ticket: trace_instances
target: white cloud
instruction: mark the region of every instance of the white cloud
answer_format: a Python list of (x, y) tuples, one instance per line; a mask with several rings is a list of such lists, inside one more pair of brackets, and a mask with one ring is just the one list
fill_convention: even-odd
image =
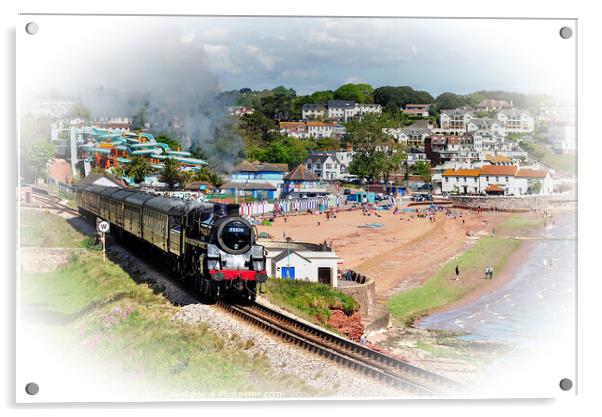
[(207, 56), (211, 67), (216, 71), (226, 71), (231, 73), (236, 74), (240, 72), (240, 70), (237, 66), (233, 64), (230, 58), (230, 50), (228, 46), (216, 44), (203, 44), (203, 49)]
[(271, 70), (274, 68), (275, 60), (272, 56), (269, 55), (264, 52), (258, 47), (254, 45), (248, 45), (246, 48), (247, 55), (251, 56), (257, 59), (263, 66), (267, 70)]

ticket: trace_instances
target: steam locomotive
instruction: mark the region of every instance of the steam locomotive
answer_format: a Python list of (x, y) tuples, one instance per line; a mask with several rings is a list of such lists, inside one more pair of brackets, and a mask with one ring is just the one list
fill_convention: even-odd
[(174, 275), (210, 300), (218, 300), (230, 295), (254, 301), (257, 284), (267, 280), (265, 265), (266, 260), (263, 246), (256, 245), (256, 230), (248, 221), (239, 215), (239, 206), (235, 204), (224, 204), (179, 200), (120, 188), (92, 185), (76, 188), (76, 201), (80, 214), (86, 217), (98, 217), (111, 223), (111, 234), (117, 234), (119, 238), (131, 239), (138, 245), (143, 245), (146, 252), (151, 256), (160, 258), (170, 268)]

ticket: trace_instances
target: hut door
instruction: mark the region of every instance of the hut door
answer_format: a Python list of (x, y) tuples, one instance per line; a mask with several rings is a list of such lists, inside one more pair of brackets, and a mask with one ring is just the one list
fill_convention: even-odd
[(327, 285), (331, 285), (331, 268), (325, 267), (319, 267), (318, 270), (318, 280), (319, 282)]

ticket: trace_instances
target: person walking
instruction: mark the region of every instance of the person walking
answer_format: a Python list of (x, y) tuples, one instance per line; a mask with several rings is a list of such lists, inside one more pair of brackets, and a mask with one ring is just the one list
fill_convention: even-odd
[(456, 265), (455, 269), (455, 273), (456, 277), (455, 280), (458, 280), (459, 278), (460, 268), (459, 270), (459, 265)]

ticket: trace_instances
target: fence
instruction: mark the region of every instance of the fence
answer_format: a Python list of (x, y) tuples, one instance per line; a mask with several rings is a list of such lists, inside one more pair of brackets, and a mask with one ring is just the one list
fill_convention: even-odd
[(279, 213), (292, 213), (296, 212), (301, 213), (305, 212), (309, 210), (314, 211), (324, 211), (330, 208), (335, 208), (340, 206), (342, 200), (337, 196), (330, 196), (326, 197), (318, 197), (300, 198), (280, 200), (270, 203), (266, 201), (260, 201), (244, 203), (240, 204), (240, 213), (244, 216), (260, 216), (274, 212)]

